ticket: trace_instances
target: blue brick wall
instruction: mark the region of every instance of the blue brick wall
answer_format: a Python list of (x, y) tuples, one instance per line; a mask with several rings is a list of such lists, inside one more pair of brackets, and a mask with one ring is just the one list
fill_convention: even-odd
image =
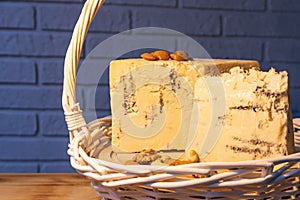
[[(61, 104), (63, 61), (73, 28), (85, 0), (14, 0), (14, 1), (0, 1), (0, 139), (0, 172), (72, 172), (66, 152), (68, 140), (68, 136)], [(142, 0), (107, 0), (106, 4), (97, 15), (90, 29), (82, 55), (82, 59), (100, 42), (116, 33), (133, 28), (148, 26), (156, 26), (174, 29), (190, 36), (203, 45), (213, 58), (226, 58), (256, 59), (262, 63), (262, 68), (266, 70), (272, 67), (289, 71), (294, 117), (300, 117), (300, 41), (300, 0), (294, 0), (154, 0), (150, 1)], [(109, 115), (108, 78), (107, 71), (100, 81), (100, 85), (96, 93), (96, 102), (97, 116)], [(89, 110), (92, 103), (91, 99), (84, 102), (82, 107)], [(78, 95), (86, 94), (93, 97), (91, 90), (81, 90)], [(178, 40), (178, 46), (185, 46), (184, 41)]]

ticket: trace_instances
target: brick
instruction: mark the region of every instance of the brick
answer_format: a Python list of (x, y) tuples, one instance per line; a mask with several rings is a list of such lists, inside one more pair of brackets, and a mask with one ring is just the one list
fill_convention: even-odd
[(2, 138), (0, 141), (0, 160), (12, 161), (29, 160), (33, 160), (37, 161), (44, 160), (65, 160), (69, 159), (69, 157), (66, 152), (67, 152), (67, 148), (68, 138), (49, 138), (45, 139), (41, 138), (30, 138), (26, 139), (22, 138), (18, 138), (10, 139)]
[(293, 113), (293, 118), (300, 118), (300, 112), (295, 112), (297, 113)]
[[(39, 79), (42, 84), (47, 85), (60, 85), (63, 83), (64, 69), (64, 60), (54, 60), (50, 61), (47, 59), (42, 61), (38, 64), (39, 66)], [(80, 66), (82, 61), (83, 60), (80, 60), (78, 66)]]
[(0, 119), (1, 123), (0, 130), (0, 136), (32, 136), (36, 134), (37, 132), (37, 121), (36, 116), (35, 114), (27, 113), (10, 113), (0, 112)]
[(46, 112), (39, 113), (39, 122), (40, 132), (45, 136), (61, 136), (68, 137), (68, 131), (64, 116), (63, 111), (59, 111), (61, 112), (54, 112), (56, 113), (50, 112), (52, 113)]
[(32, 84), (36, 83), (36, 70), (35, 63), (31, 61), (0, 61), (0, 72), (1, 70), (0, 77), (0, 83), (7, 83), (26, 84), (24, 83)]
[(0, 173), (37, 173), (38, 171), (38, 165), (37, 163), (33, 163), (15, 162), (0, 162)]
[(139, 0), (126, 0), (128, 1), (120, 0), (107, 0), (106, 3), (109, 4), (127, 5), (142, 6), (151, 6), (168, 7), (175, 7), (176, 5), (176, 0), (162, 0), (164, 1), (156, 0), (149, 1)]
[(83, 62), (80, 66), (80, 67), (77, 74), (77, 84), (80, 85), (95, 85), (95, 86), (99, 84), (102, 85), (108, 85), (109, 83), (109, 67), (110, 59), (93, 58), (87, 57)]
[(105, 33), (100, 33), (94, 34), (96, 33), (90, 33), (92, 34), (88, 34), (86, 40), (86, 46), (85, 44), (87, 54), (91, 52), (96, 46), (110, 37), (114, 35)]
[(265, 63), (261, 63), (261, 69), (267, 71), (265, 70), (269, 70), (272, 67), (276, 69), (276, 71), (287, 71), (288, 73), (290, 87), (296, 88), (296, 87), (300, 88), (300, 84), (299, 80), (300, 74), (300, 67), (299, 69), (300, 64), (288, 63), (281, 63), (263, 62)]
[[(98, 110), (109, 111), (110, 109), (110, 102), (109, 87), (107, 86), (99, 86), (96, 90), (96, 91), (92, 88), (88, 86), (84, 86), (86, 87), (81, 87), (81, 88), (83, 92), (83, 101), (85, 102), (83, 108), (87, 111), (94, 111)], [(93, 101), (94, 103), (95, 106), (93, 106)]]
[(0, 4), (0, 28), (4, 28), (9, 29), (11, 28), (16, 29), (33, 29), (35, 25), (34, 18), (34, 11), (33, 7), (29, 6), (10, 5)]
[(300, 16), (299, 14), (269, 13), (258, 14), (256, 13), (247, 14), (239, 13), (234, 14), (224, 15), (224, 31), (225, 35), (232, 36), (262, 36), (285, 37), (300, 37), (300, 29), (298, 28), (300, 24), (298, 20)]
[(75, 171), (72, 167), (69, 161), (64, 161), (66, 162), (51, 162), (41, 163), (40, 166), (40, 172), (43, 173), (75, 173)]
[(109, 87), (107, 86), (101, 86), (97, 88), (95, 98), (95, 104), (96, 110), (103, 110), (107, 111), (111, 110), (110, 107), (110, 96)]
[[(99, 80), (99, 84), (104, 85), (109, 85), (109, 66), (107, 66), (107, 67), (101, 75), (100, 79)], [(104, 68), (105, 64), (104, 63), (101, 67), (103, 66)]]
[(60, 109), (62, 108), (61, 103), (61, 99), (62, 89), (60, 88), (51, 88), (29, 87), (17, 87), (19, 88), (13, 87), (8, 87), (2, 88), (1, 86), (0, 91), (0, 108), (4, 108), (33, 109)]
[[(121, 57), (129, 52), (141, 49), (147, 49), (151, 48), (160, 49), (164, 49), (170, 51), (176, 50), (176, 35), (174, 35), (174, 31), (169, 35), (167, 34), (166, 29), (147, 28), (145, 29), (134, 29), (134, 34), (130, 34), (126, 32), (126, 34), (119, 34), (109, 38), (99, 43), (100, 38), (94, 35), (90, 36), (87, 41), (88, 46), (98, 46), (91, 51), (90, 51), (88, 56), (92, 58), (115, 59)], [(164, 32), (159, 34), (159, 30)]]
[(109, 32), (118, 32), (125, 31), (129, 29), (130, 29), (130, 14), (129, 10), (124, 8), (124, 7), (111, 6), (107, 6), (101, 8), (95, 17), (91, 25), (90, 30), (92, 32), (98, 31)]
[(300, 50), (300, 41), (295, 39), (296, 40), (290, 39), (282, 39), (278, 40), (273, 40), (266, 43), (266, 60), (269, 61), (279, 61), (296, 62), (300, 62), (299, 52)]
[(32, 1), (41, 2), (50, 2), (65, 3), (65, 2), (78, 3), (85, 2), (87, 0), (34, 0)]
[(179, 31), (185, 34), (196, 35), (220, 35), (220, 17), (217, 13), (211, 14), (203, 13), (198, 11), (184, 10), (158, 9), (137, 9), (139, 10), (134, 10), (133, 15), (133, 27), (160, 27), (167, 28)]
[[(262, 43), (258, 40), (246, 39), (248, 38), (242, 39), (216, 38), (212, 39), (202, 38), (196, 37), (195, 40), (207, 51), (208, 55), (212, 58), (221, 58), (244, 59), (249, 59), (262, 60)], [(206, 57), (205, 52), (201, 52), (201, 46), (200, 48), (192, 43), (191, 43), (189, 39), (185, 38), (179, 38), (178, 41), (178, 49), (183, 49), (188, 52), (193, 57)]]
[(299, 0), (271, 0), (271, 2), (270, 0), (271, 10), (276, 11), (300, 11), (300, 4)]
[(101, 118), (109, 116), (111, 116), (111, 111), (110, 110), (108, 111), (96, 111), (96, 114), (97, 118)]
[(203, 0), (191, 0), (185, 1), (187, 0), (181, 0), (181, 3), (184, 8), (199, 8), (212, 9), (231, 10), (264, 10), (265, 8), (265, 1), (261, 0), (229, 0), (223, 1), (225, 0), (209, 0), (211, 1)]
[(300, 88), (291, 88), (290, 90), (290, 94), (292, 109), (293, 113), (300, 113)]
[(40, 34), (30, 33), (32, 34), (24, 33), (25, 34), (17, 33), (8, 33), (2, 32), (0, 35), (0, 54), (5, 56), (9, 55), (14, 56), (65, 56), (66, 51), (70, 40), (71, 34), (66, 35), (66, 34), (57, 33), (53, 34)]
[(75, 26), (75, 24), (80, 14), (82, 5), (78, 4), (79, 5), (74, 5), (62, 6), (58, 4), (54, 5), (47, 5), (40, 8), (40, 13), (41, 17), (40, 22), (41, 20), (41, 26), (43, 30), (73, 30)]
[[(45, 6), (40, 9), (41, 15), (41, 26), (43, 30), (61, 30), (72, 31), (78, 18), (81, 11), (81, 5), (69, 5), (65, 7), (58, 5), (53, 6)], [(90, 32), (96, 32), (100, 31), (109, 32), (118, 32), (128, 30), (130, 27), (129, 10), (116, 6), (106, 6), (101, 8), (95, 17), (90, 28)]]
[(64, 63), (63, 61), (46, 61), (41, 63), (39, 68), (40, 70), (39, 79), (41, 83), (46, 84), (62, 84), (63, 82)]

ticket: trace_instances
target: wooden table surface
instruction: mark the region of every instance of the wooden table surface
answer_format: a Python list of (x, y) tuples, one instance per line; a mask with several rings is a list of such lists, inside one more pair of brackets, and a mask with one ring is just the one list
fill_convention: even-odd
[(101, 200), (94, 189), (90, 185), (90, 181), (86, 178), (78, 174), (0, 174), (0, 199), (3, 200)]

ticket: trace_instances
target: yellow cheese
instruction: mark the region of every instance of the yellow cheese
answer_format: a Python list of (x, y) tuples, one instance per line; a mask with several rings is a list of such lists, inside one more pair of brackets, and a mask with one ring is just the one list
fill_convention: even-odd
[(118, 60), (111, 62), (110, 71), (110, 85), (112, 116), (113, 120), (112, 129), (113, 134), (112, 141), (114, 150), (119, 151), (126, 151), (133, 152), (140, 151), (144, 149), (167, 150), (175, 149), (184, 150), (188, 148), (190, 138), (193, 138), (186, 132), (193, 132), (191, 126), (195, 119), (191, 117), (199, 112), (195, 108), (195, 85), (198, 79), (205, 75), (216, 75), (222, 72), (228, 72), (230, 68), (238, 65), (246, 69), (254, 68), (258, 69), (259, 65), (257, 61), (219, 60), (197, 59), (193, 61), (184, 61), (180, 62), (172, 60), (164, 61), (148, 61), (141, 59), (127, 59), (125, 60)]
[(112, 118), (112, 146), (114, 151), (140, 152), (145, 149), (162, 150), (177, 150), (188, 151), (195, 150), (200, 156), (200, 161), (235, 161), (283, 156), (294, 151), (293, 135), (290, 123), (287, 72), (278, 73), (273, 69), (268, 72), (258, 71), (260, 65), (255, 61), (194, 59), (194, 61), (149, 61), (141, 59), (112, 60), (110, 67), (110, 87)]

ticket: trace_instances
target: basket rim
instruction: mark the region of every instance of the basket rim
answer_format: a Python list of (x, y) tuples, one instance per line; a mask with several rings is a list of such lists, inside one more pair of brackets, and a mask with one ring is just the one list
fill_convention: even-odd
[[(79, 140), (75, 139), (76, 143), (70, 145), (79, 147), (79, 154), (87, 165), (85, 166), (78, 166), (75, 161), (76, 157), (74, 154), (70, 154), (72, 166), (80, 173), (90, 178), (95, 181), (99, 181), (104, 187), (117, 187), (135, 184), (140, 184), (151, 187), (156, 188), (173, 189), (178, 188), (189, 187), (197, 185), (203, 187), (214, 188), (225, 187), (242, 186), (250, 184), (265, 184), (284, 181), (290, 177), (299, 176), (300, 172), (299, 163), (300, 165), (300, 152), (277, 158), (273, 158), (262, 160), (253, 160), (233, 162), (204, 162), (173, 166), (166, 166), (158, 169), (154, 166), (147, 165), (131, 166), (132, 170), (126, 165), (113, 163), (90, 157), (84, 150)], [(261, 170), (261, 177), (246, 179), (219, 182), (222, 178), (226, 179), (247, 173), (248, 172), (260, 168)], [(195, 179), (180, 181), (158, 181), (175, 176), (175, 177), (179, 174), (196, 174), (206, 176), (201, 180)], [(232, 170), (229, 172), (223, 172), (213, 176), (209, 176), (210, 173), (215, 170), (221, 170), (224, 169)], [(85, 138), (85, 134), (76, 136), (76, 138)], [(296, 133), (300, 135), (300, 130)], [(101, 118), (96, 121), (102, 121)], [(274, 168), (280, 166), (276, 169)]]

